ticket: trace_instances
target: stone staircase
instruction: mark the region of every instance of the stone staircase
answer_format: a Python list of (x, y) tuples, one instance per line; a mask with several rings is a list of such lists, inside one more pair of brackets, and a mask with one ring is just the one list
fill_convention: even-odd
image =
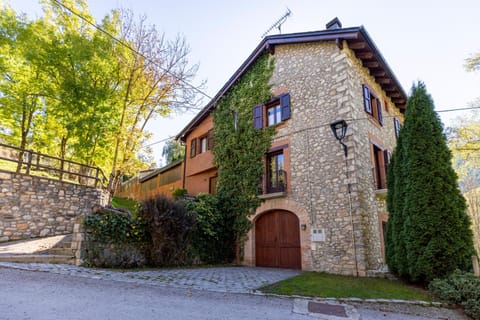
[(62, 236), (57, 236), (38, 239), (24, 240), (10, 242), (4, 243), (0, 243), (0, 262), (31, 263), (44, 263), (67, 264), (74, 264), (75, 261), (73, 251), (71, 247), (72, 235), (60, 235)]

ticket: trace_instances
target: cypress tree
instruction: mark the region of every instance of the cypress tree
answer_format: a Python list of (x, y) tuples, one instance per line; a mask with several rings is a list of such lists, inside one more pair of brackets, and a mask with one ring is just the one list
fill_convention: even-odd
[(404, 233), (404, 228), (403, 203), (405, 196), (404, 171), (403, 173), (404, 154), (400, 147), (403, 135), (398, 138), (397, 147), (392, 156), (389, 166), (387, 178), (388, 191), (387, 196), (387, 209), (389, 213), (389, 218), (387, 226), (386, 253), (386, 261), (390, 269), (390, 271), (403, 277), (407, 272), (406, 247)]
[(434, 110), (433, 102), (423, 83), (418, 83), (413, 89), (408, 101), (404, 125), (401, 131), (394, 154), (393, 168), (389, 173), (388, 182), (391, 189), (386, 199), (391, 218), (388, 224), (387, 245), (387, 260), (392, 271), (412, 282), (428, 282), (434, 278), (446, 276), (456, 269), (467, 270), (470, 266), (470, 257), (473, 253), (473, 244), (469, 218), (466, 212), (466, 203), (457, 185), (457, 176), (451, 165), (451, 153), (447, 146), (441, 122)]

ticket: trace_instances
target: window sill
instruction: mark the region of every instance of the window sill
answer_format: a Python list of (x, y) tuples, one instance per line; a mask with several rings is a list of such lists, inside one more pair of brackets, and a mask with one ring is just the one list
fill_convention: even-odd
[(367, 118), (368, 117), (370, 122), (376, 127), (379, 129), (382, 129), (383, 127), (383, 125), (379, 122), (378, 118), (376, 118), (373, 116), (369, 114), (367, 114)]
[(383, 189), (379, 189), (375, 190), (376, 196), (381, 199), (385, 199), (387, 198), (387, 194), (388, 190), (387, 188)]
[(259, 198), (262, 199), (270, 199), (284, 197), (287, 195), (287, 192), (274, 192), (276, 193), (271, 193), (258, 195)]

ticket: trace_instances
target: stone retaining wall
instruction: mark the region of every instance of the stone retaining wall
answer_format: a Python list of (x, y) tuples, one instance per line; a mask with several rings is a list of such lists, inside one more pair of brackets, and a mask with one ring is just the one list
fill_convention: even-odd
[(108, 192), (103, 190), (50, 179), (9, 172), (0, 171), (0, 242), (58, 235), (72, 233), (76, 217), (90, 214), (93, 204), (106, 205), (108, 200)]

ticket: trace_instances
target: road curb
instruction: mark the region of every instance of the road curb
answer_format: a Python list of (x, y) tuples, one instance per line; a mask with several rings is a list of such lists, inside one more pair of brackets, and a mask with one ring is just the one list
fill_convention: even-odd
[(310, 300), (327, 303), (347, 303), (370, 304), (396, 304), (413, 305), (427, 307), (444, 308), (455, 309), (456, 305), (440, 302), (432, 302), (417, 300), (411, 300), (389, 299), (372, 299), (350, 298), (322, 298), (314, 296), (287, 295), (269, 293), (265, 293), (258, 290), (252, 290), (251, 294), (265, 296), (270, 296), (279, 298), (292, 299), (301, 299)]

